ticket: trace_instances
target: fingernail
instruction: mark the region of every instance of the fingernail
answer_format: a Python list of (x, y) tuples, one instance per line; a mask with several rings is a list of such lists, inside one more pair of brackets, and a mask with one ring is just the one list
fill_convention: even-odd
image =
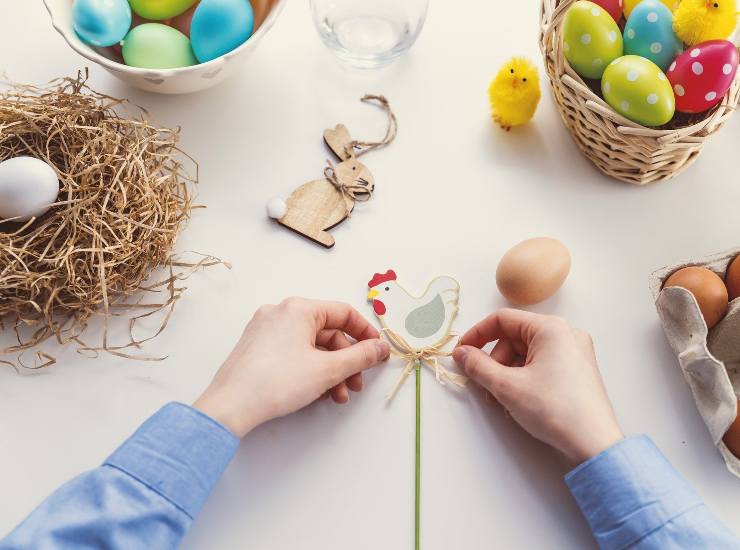
[(378, 357), (382, 360), (386, 359), (390, 353), (390, 346), (386, 341), (382, 340), (377, 340), (375, 344), (378, 353)]
[(453, 352), (453, 357), (456, 362), (460, 365), (464, 363), (466, 355), (468, 354), (469, 350), (465, 347), (460, 346), (456, 348)]

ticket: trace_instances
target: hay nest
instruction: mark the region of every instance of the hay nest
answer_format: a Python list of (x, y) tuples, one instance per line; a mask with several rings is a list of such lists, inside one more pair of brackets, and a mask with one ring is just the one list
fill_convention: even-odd
[[(180, 262), (172, 253), (176, 238), (190, 219), (194, 186), (197, 182), (197, 165), (177, 148), (178, 130), (153, 126), (146, 119), (146, 111), (137, 110), (137, 119), (118, 115), (123, 101), (96, 92), (85, 86), (87, 75), (78, 74), (77, 78), (59, 79), (44, 87), (8, 84), (0, 95), (0, 161), (24, 154), (44, 160), (55, 168), (61, 185), (58, 200), (44, 216), (22, 224), (0, 220), (0, 328), (15, 330), (15, 343), (0, 349), (0, 361), (16, 368), (40, 368), (55, 363), (54, 357), (38, 349), (40, 344), (53, 337), (61, 344), (75, 343), (79, 352), (95, 356), (102, 352), (141, 359), (158, 359), (131, 354), (132, 349), (162, 332), (183, 289), (176, 284), (196, 268), (221, 263), (215, 258), (201, 255), (196, 262)], [(129, 334), (123, 343), (110, 344), (107, 326), (112, 316), (123, 316), (129, 320)], [(82, 339), (92, 317), (99, 315), (103, 317), (102, 338), (96, 345), (89, 345)], [(133, 336), (136, 320), (161, 312), (156, 326), (144, 339)], [(195, 176), (187, 175), (181, 163), (188, 158), (193, 163)], [(35, 348), (33, 365), (24, 363), (23, 355)], [(152, 279), (163, 267), (166, 275)]]

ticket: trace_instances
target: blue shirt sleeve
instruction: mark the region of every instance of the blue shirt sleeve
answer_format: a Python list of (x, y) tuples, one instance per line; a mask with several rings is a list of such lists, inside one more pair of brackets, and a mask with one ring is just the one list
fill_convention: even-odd
[(186, 405), (171, 402), (150, 418), (99, 467), (68, 482), (50, 496), (0, 543), (0, 550), (52, 550), (105, 548), (116, 549), (146, 548), (153, 550), (176, 548), (239, 446), (238, 438), (211, 418)]
[(644, 435), (625, 439), (577, 467), (566, 476), (566, 483), (587, 520), (600, 547), (607, 550), (631, 548), (643, 550), (654, 549), (740, 549), (740, 539), (714, 516), (698, 495), (664, 457), (650, 439)]

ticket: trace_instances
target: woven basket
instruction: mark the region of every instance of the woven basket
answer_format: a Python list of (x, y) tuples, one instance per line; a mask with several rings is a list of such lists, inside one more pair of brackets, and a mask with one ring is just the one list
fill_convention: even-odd
[(605, 174), (619, 180), (640, 185), (666, 180), (680, 173), (695, 160), (707, 139), (722, 127), (734, 110), (740, 97), (740, 75), (736, 77), (730, 89), (721, 102), (698, 119), (694, 118), (685, 127), (664, 129), (644, 127), (619, 115), (578, 76), (565, 59), (560, 35), (564, 16), (569, 6), (578, 0), (542, 0), (540, 45), (555, 100), (565, 124), (570, 130), (583, 153)]

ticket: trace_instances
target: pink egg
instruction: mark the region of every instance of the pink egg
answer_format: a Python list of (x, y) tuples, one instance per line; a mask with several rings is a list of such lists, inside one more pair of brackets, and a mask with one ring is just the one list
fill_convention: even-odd
[(623, 8), (623, 0), (590, 0), (594, 3), (601, 6), (618, 24), (622, 16)]
[(691, 47), (678, 56), (668, 69), (666, 75), (674, 91), (676, 102), (676, 110), (683, 113), (702, 113), (720, 102), (733, 83), (738, 67), (738, 52), (735, 45), (731, 42), (726, 40), (712, 40)]

